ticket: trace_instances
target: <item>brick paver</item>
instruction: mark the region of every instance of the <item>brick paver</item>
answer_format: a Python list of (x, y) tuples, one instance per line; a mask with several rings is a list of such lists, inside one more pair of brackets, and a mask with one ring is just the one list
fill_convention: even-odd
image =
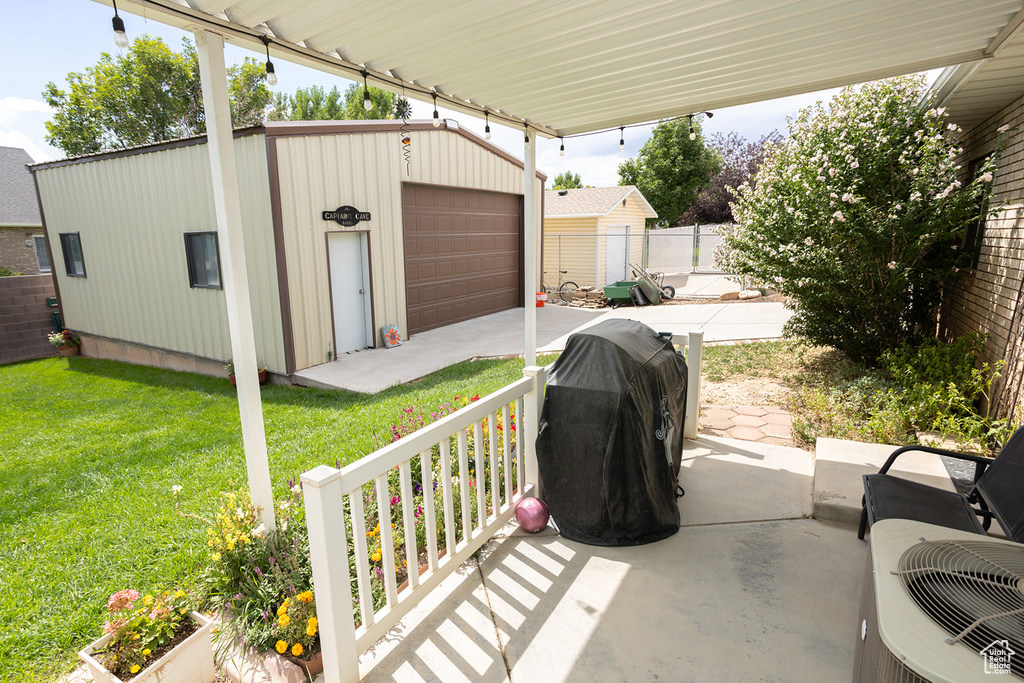
[(786, 410), (773, 406), (704, 406), (701, 411), (699, 433), (751, 441), (793, 446), (791, 425), (793, 416)]

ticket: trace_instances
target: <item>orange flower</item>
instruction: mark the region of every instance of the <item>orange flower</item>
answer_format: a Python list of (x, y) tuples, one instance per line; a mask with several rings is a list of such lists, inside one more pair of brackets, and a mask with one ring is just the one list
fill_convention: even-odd
[(303, 651), (303, 646), (299, 643), (295, 643), (291, 649), (292, 655), (297, 657), (301, 655)]

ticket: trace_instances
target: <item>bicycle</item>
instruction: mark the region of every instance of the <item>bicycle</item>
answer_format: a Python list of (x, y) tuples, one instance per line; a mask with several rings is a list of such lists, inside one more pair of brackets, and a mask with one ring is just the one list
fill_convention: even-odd
[(542, 285), (545, 292), (551, 298), (553, 294), (557, 294), (558, 298), (568, 304), (573, 298), (574, 294), (579, 287), (575, 282), (569, 281), (563, 281), (562, 275), (567, 274), (567, 270), (558, 270), (558, 284), (556, 288), (550, 288), (542, 278)]

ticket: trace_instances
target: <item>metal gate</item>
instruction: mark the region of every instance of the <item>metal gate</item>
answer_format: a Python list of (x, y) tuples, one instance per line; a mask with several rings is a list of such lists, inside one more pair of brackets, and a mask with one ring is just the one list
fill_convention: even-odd
[(644, 255), (649, 270), (671, 273), (722, 273), (723, 271), (715, 264), (714, 251), (722, 241), (721, 235), (716, 231), (717, 225), (694, 225), (662, 229), (649, 230), (645, 236)]

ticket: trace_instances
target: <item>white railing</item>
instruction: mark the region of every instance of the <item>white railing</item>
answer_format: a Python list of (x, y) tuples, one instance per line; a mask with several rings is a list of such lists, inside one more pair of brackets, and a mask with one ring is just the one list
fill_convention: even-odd
[[(490, 538), (513, 516), (516, 503), (537, 484), (535, 445), (540, 403), (547, 368), (529, 367), (521, 379), (339, 470), (323, 465), (301, 475), (304, 495), (326, 683), (359, 681), (358, 657)], [(407, 581), (399, 588), (397, 561), (403, 547), (396, 548), (392, 520), (392, 501), (400, 503)], [(371, 556), (367, 538), (376, 538), (376, 530), (369, 530), (364, 502), (375, 500), (367, 489), (375, 489), (380, 547)], [(353, 596), (346, 526), (350, 530), (358, 589)], [(414, 506), (413, 460), (420, 461), (416, 475), (422, 494), (421, 506)], [(384, 606), (374, 609), (374, 583), (383, 594)], [(354, 598), (358, 600), (361, 622), (357, 628), (352, 617)], [(424, 548), (417, 543), (417, 525), (425, 531)], [(437, 519), (435, 493), (440, 493), (441, 520)], [(426, 566), (418, 572), (419, 556), (425, 555)], [(439, 547), (439, 535), (443, 534), (444, 548)], [(512, 432), (517, 436), (513, 447)]]
[[(528, 367), (523, 378), (339, 470), (322, 465), (302, 475), (325, 679), (327, 683), (353, 683), (359, 680), (358, 655), (372, 645), (500, 529), (513, 516), (516, 503), (538, 483), (535, 444), (547, 368)], [(696, 439), (699, 404), (703, 332), (690, 332), (687, 353), (688, 378), (684, 438)], [(392, 490), (400, 501), (408, 581), (399, 587), (396, 560), (403, 546), (396, 549), (392, 518)], [(380, 539), (379, 559), (372, 560), (367, 539), (376, 535), (369, 527), (364, 502), (376, 500)], [(422, 520), (414, 506), (414, 473), (422, 490)], [(348, 528), (351, 534), (357, 589), (352, 594)], [(386, 604), (374, 609), (374, 571)], [(356, 626), (352, 616), (354, 599), (358, 601), (360, 625)], [(423, 547), (417, 544), (417, 524), (426, 532)], [(440, 493), (441, 520), (435, 513), (435, 493)], [(420, 556), (425, 555), (426, 566), (417, 572)], [(418, 473), (413, 472), (412, 461), (419, 459)], [(446, 542), (442, 549), (438, 541), (441, 534)], [(511, 433), (518, 435), (513, 447)], [(391, 479), (397, 469), (397, 483)], [(474, 501), (478, 512), (473, 519)]]

